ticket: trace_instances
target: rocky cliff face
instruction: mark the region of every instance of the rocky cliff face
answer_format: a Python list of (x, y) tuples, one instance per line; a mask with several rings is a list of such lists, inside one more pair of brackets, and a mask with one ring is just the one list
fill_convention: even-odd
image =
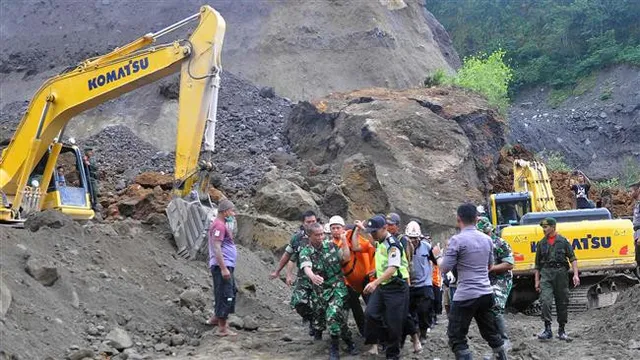
[(464, 201), (481, 201), (491, 179), (495, 174), (490, 170), (497, 160), (499, 150), (505, 143), (505, 125), (495, 112), (480, 98), (456, 89), (418, 89), (399, 91), (384, 89), (369, 89), (346, 93), (334, 94), (312, 103), (304, 102), (294, 107), (284, 126), (293, 149), (301, 159), (300, 171), (310, 192), (316, 194), (315, 204), (307, 200), (307, 206), (317, 205), (327, 216), (338, 214), (350, 219), (365, 218), (375, 213), (393, 210), (400, 213), (406, 220), (413, 217), (422, 219), (428, 231), (437, 235), (448, 233), (455, 225), (455, 208)]

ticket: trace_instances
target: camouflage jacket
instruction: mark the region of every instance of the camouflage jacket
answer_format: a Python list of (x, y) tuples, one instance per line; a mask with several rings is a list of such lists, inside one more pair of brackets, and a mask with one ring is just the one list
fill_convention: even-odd
[(313, 273), (320, 276), (324, 279), (323, 288), (333, 287), (338, 283), (344, 284), (344, 279), (341, 266), (342, 260), (342, 250), (336, 246), (333, 242), (323, 241), (321, 248), (316, 248), (310, 244), (306, 246), (300, 251), (299, 259), (301, 271), (305, 267), (310, 266)]
[[(504, 263), (514, 264), (514, 259), (512, 250), (509, 244), (504, 240), (498, 236), (492, 233), (491, 237), (493, 242), (494, 260), (494, 264), (496, 265)], [(489, 275), (491, 284), (493, 285), (500, 281), (512, 281), (512, 271), (508, 271), (502, 274), (498, 274), (490, 273)]]
[(299, 255), (301, 250), (309, 243), (309, 239), (302, 227), (300, 230), (293, 234), (292, 238), (291, 238), (289, 243), (285, 249), (286, 252), (290, 254), (290, 261), (294, 262), (298, 267), (300, 266)]

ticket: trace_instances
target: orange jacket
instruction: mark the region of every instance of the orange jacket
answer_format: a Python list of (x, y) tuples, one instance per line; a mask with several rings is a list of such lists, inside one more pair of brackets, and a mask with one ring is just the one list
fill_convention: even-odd
[[(342, 266), (342, 270), (345, 277), (345, 283), (359, 293), (363, 292), (365, 280), (370, 272), (375, 272), (375, 265), (374, 261), (375, 249), (366, 238), (358, 235), (358, 241), (362, 250), (354, 253), (352, 250), (350, 260)], [(352, 248), (351, 243), (352, 230), (347, 230), (346, 235), (350, 250)], [(342, 244), (340, 239), (333, 239), (333, 242), (340, 248)]]
[(433, 286), (441, 287), (442, 283), (442, 280), (441, 273), (438, 266), (433, 266), (433, 274), (432, 272), (433, 279), (432, 277), (433, 282)]

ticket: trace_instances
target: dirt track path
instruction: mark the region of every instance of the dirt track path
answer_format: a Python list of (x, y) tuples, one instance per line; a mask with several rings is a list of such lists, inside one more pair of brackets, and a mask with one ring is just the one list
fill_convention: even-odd
[[(593, 314), (579, 314), (571, 316), (567, 329), (574, 340), (570, 343), (561, 342), (556, 339), (544, 343), (537, 340), (535, 336), (541, 329), (542, 324), (538, 317), (530, 317), (519, 314), (508, 314), (507, 321), (512, 339), (513, 349), (510, 353), (510, 359), (565, 359), (569, 360), (610, 359), (623, 360), (640, 358), (640, 350), (628, 349), (628, 342), (638, 334), (629, 334), (618, 339), (611, 338), (611, 333), (602, 334), (602, 340), (589, 335), (595, 322), (603, 320)], [(255, 332), (240, 332), (239, 336), (233, 339), (216, 338), (211, 330), (203, 337), (201, 346), (194, 353), (180, 353), (170, 359), (187, 360), (201, 360), (218, 358), (231, 359), (326, 359), (328, 355), (328, 344), (327, 335), (323, 342), (314, 342), (307, 336), (306, 331), (293, 315), (286, 319), (293, 322), (287, 327), (280, 326)], [(436, 327), (420, 355), (408, 353), (409, 343), (405, 346), (403, 353), (405, 359), (454, 359), (447, 346), (446, 329), (446, 318)], [(470, 343), (476, 359), (481, 359), (492, 352), (481, 338), (476, 327), (472, 325), (470, 332)], [(350, 357), (343, 354), (342, 359), (358, 359), (362, 358), (383, 359), (382, 355), (376, 357), (365, 355)], [(365, 349), (361, 338), (357, 337), (361, 352)], [(289, 336), (290, 341), (283, 340), (284, 333)], [(640, 316), (637, 312), (628, 316), (635, 317)]]

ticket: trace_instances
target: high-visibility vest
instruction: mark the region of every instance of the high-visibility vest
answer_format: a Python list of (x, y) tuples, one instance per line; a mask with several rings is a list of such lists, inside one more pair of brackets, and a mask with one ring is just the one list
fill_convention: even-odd
[(388, 267), (388, 254), (389, 250), (392, 246), (397, 248), (401, 255), (401, 264), (394, 276), (381, 283), (382, 286), (394, 280), (394, 277), (398, 277), (402, 280), (409, 281), (409, 276), (408, 263), (405, 252), (402, 246), (393, 236), (389, 236), (383, 241), (378, 243), (375, 255), (376, 271), (376, 277), (381, 277)]

